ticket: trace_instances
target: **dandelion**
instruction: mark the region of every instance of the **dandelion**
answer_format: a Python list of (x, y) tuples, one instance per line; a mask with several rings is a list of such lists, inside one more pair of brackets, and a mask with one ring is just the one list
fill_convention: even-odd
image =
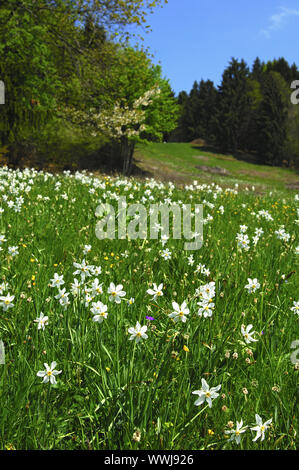
[(43, 382), (41, 383), (46, 383), (50, 381), (51, 384), (57, 384), (56, 379), (55, 377), (62, 372), (61, 370), (59, 371), (55, 370), (55, 368), (57, 364), (54, 360), (49, 367), (47, 363), (44, 363), (45, 369), (44, 371), (38, 371), (37, 374), (38, 377), (43, 377)]
[(213, 400), (219, 396), (219, 393), (217, 393), (221, 388), (221, 384), (215, 387), (210, 388), (206, 381), (202, 378), (201, 380), (202, 384), (202, 388), (199, 390), (193, 391), (192, 394), (194, 394), (198, 395), (198, 399), (193, 403), (197, 406), (203, 404), (206, 400), (210, 409), (212, 406), (212, 400)]

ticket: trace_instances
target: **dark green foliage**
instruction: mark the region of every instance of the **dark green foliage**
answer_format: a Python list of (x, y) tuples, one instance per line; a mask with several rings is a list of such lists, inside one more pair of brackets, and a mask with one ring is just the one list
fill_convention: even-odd
[(252, 158), (259, 162), (278, 165), (298, 166), (299, 156), (299, 106), (292, 105), (290, 99), (292, 90), (290, 86), (293, 81), (299, 79), (299, 72), (296, 64), (289, 65), (286, 60), (282, 58), (264, 63), (257, 56), (250, 70), (244, 60), (239, 61), (233, 58), (223, 73), (221, 85), (216, 90), (211, 81), (195, 82), (189, 95), (184, 91), (178, 94), (177, 101), (181, 110), (179, 125), (171, 134), (170, 140), (189, 142), (198, 138), (204, 139), (209, 144), (216, 145), (221, 152), (237, 154), (241, 152), (251, 152)]

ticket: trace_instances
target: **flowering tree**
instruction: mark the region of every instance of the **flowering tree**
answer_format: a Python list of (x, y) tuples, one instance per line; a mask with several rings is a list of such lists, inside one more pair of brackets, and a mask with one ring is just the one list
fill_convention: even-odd
[(105, 101), (94, 107), (84, 110), (72, 107), (64, 108), (63, 112), (74, 123), (81, 126), (94, 137), (101, 135), (107, 136), (113, 144), (117, 142), (123, 167), (123, 173), (127, 175), (131, 172), (134, 149), (136, 142), (145, 141), (149, 139), (161, 141), (164, 132), (169, 132), (175, 128), (177, 124), (178, 108), (169, 84), (167, 80), (161, 78), (161, 70), (159, 66), (154, 66), (143, 51), (138, 51), (128, 48), (120, 51), (115, 63), (115, 68), (110, 69), (106, 79), (106, 86)]

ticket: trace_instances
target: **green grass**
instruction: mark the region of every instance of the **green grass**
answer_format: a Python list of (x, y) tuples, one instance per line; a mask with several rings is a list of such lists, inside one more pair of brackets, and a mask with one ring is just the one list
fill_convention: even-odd
[[(5, 345), (6, 361), (0, 368), (0, 448), (33, 449), (295, 449), (298, 432), (298, 371), (291, 359), (291, 343), (298, 339), (298, 316), (291, 309), (298, 296), (296, 240), (298, 203), (291, 192), (258, 195), (252, 191), (222, 191), (213, 186), (184, 189), (146, 181), (127, 180), (123, 178), (95, 178), (87, 174), (53, 176), (28, 170), (24, 172), (0, 169), (1, 200), (1, 233), (6, 236), (0, 251), (2, 281), (9, 283), (1, 295), (14, 294), (13, 307), (5, 311), (0, 306), (0, 335)], [(95, 210), (101, 200), (117, 206), (114, 195), (126, 195), (128, 202), (139, 202), (146, 198), (145, 206), (169, 198), (181, 204), (210, 202), (213, 206), (205, 204), (204, 215), (214, 217), (204, 225), (204, 242), (201, 249), (192, 253), (184, 251), (184, 240), (169, 239), (165, 246), (171, 251), (171, 260), (162, 259), (160, 240), (99, 240), (95, 234)], [(84, 259), (90, 265), (101, 266), (102, 272), (97, 276), (104, 291), (85, 305), (84, 283), (80, 295), (71, 294), (71, 285), (74, 281), (74, 263)], [(216, 283), (215, 309), (211, 318), (198, 317), (196, 289), (212, 281)], [(196, 395), (191, 392), (200, 389), (203, 377), (211, 387), (222, 386), (210, 409), (206, 404), (195, 406)], [(62, 275), (70, 303), (66, 310), (55, 297), (59, 290), (49, 285), (55, 273)], [(248, 427), (239, 446), (228, 441), (225, 431), (242, 419)], [(176, 323), (168, 316), (173, 310), (172, 301), (182, 304), (185, 299), (190, 310), (186, 323)], [(52, 362), (57, 361), (57, 385), (44, 384), (36, 373)], [(273, 419), (263, 441), (253, 442), (256, 412), (265, 421)], [(148, 326), (148, 338), (137, 343), (129, 340), (128, 328), (135, 326), (137, 321)], [(108, 308), (108, 317), (101, 323), (92, 321), (91, 304), (101, 300)], [(107, 291), (111, 282), (122, 285), (126, 294), (119, 305), (110, 301)], [(238, 249), (236, 239), (241, 224), (245, 224), (251, 243), (248, 251)], [(245, 345), (241, 331), (241, 324), (252, 324), (257, 342)], [(163, 283), (163, 295), (155, 300), (146, 292), (153, 284)], [(249, 278), (257, 278), (262, 286), (251, 295), (245, 288)], [(42, 312), (48, 316), (48, 325), (39, 331), (35, 320)], [(279, 240), (275, 232), (282, 224), (291, 238), (287, 241)], [(252, 238), (257, 227), (262, 227), (264, 232), (254, 248)], [(8, 205), (21, 196), (25, 199), (18, 212)], [(200, 262), (210, 270), (208, 277), (195, 271)], [(256, 217), (259, 210), (268, 210), (274, 220)], [(11, 256), (7, 250), (12, 246), (18, 246), (19, 255)], [(141, 434), (139, 443), (132, 438), (138, 429)], [(87, 289), (96, 276), (92, 275), (85, 283)], [(83, 248), (91, 244), (91, 251), (84, 256)], [(131, 306), (126, 301), (132, 297), (136, 300)], [(147, 320), (146, 315), (154, 317), (153, 321)], [(195, 264), (189, 263), (191, 253)]]
[[(260, 190), (266, 190), (270, 188), (285, 190), (287, 184), (299, 184), (299, 178), (297, 173), (291, 169), (261, 165), (256, 164), (237, 159), (231, 155), (224, 155), (201, 150), (201, 145), (186, 143), (150, 143), (146, 145), (139, 144), (135, 152), (135, 157), (137, 161), (137, 166), (145, 169), (152, 173), (154, 177), (164, 177), (175, 180), (179, 177), (179, 182), (189, 182), (195, 179), (201, 182), (214, 182), (227, 185), (231, 185), (237, 182), (244, 185), (253, 184)], [(225, 176), (210, 173), (197, 169), (196, 166), (218, 167), (228, 170), (229, 175)]]

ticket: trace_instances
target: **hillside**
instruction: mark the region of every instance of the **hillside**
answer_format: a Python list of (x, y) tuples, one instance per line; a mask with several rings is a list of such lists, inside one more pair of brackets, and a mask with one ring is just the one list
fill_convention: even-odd
[(163, 181), (170, 180), (179, 183), (187, 183), (196, 180), (209, 183), (213, 182), (230, 185), (234, 183), (239, 183), (245, 185), (253, 185), (261, 191), (270, 188), (284, 190), (286, 189), (299, 190), (299, 179), (298, 172), (292, 169), (261, 165), (242, 160), (231, 155), (224, 155), (209, 151), (202, 144), (194, 143), (150, 143), (147, 145), (138, 145), (134, 155), (134, 162), (138, 170), (142, 171), (145, 175), (154, 177)]

